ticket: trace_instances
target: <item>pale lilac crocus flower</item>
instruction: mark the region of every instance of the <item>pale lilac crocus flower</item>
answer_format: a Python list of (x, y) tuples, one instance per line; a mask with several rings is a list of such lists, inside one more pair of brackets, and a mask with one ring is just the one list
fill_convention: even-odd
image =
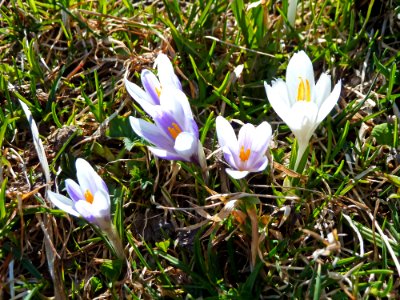
[(141, 75), (141, 80), (144, 90), (134, 83), (129, 81), (127, 78), (124, 79), (126, 88), (128, 92), (143, 109), (148, 114), (152, 116), (154, 105), (160, 105), (160, 96), (163, 88), (168, 87), (172, 87), (182, 91), (181, 83), (174, 72), (173, 66), (166, 54), (159, 53), (155, 61), (155, 66), (157, 67), (158, 77), (149, 70), (147, 69), (142, 70)]
[(216, 120), (216, 128), (219, 144), (223, 151), (225, 159), (231, 168), (227, 168), (226, 171), (232, 178), (237, 179), (243, 178), (251, 172), (261, 172), (268, 166), (268, 160), (265, 154), (272, 137), (272, 129), (268, 122), (263, 122), (258, 126), (256, 127), (248, 123), (242, 126), (237, 137), (230, 123), (223, 116), (218, 116)]
[(123, 248), (120, 240), (111, 221), (110, 206), (110, 198), (108, 189), (105, 183), (86, 160), (79, 158), (76, 161), (76, 167), (78, 183), (71, 179), (66, 179), (65, 184), (67, 192), (70, 198), (60, 194), (48, 191), (48, 198), (58, 208), (76, 217), (82, 217), (88, 222), (99, 227), (102, 231), (106, 233), (108, 238), (112, 244), (118, 256), (123, 257)]
[(199, 139), (199, 134), (198, 127), (195, 121), (186, 95), (181, 90), (167, 86), (163, 88), (160, 97), (160, 104), (153, 106), (151, 115), (155, 123), (151, 123), (139, 118), (130, 117), (130, 122), (135, 133), (153, 145), (148, 148), (153, 154), (160, 158), (170, 160), (179, 160), (197, 163), (203, 168), (205, 167), (205, 160), (203, 148)]
[(298, 143), (298, 151), (295, 166), (296, 171), (300, 161), (308, 146), (310, 139), (317, 127), (321, 122), (330, 112), (336, 104), (339, 98), (341, 90), (341, 83), (340, 79), (331, 92), (331, 77), (323, 72), (315, 85), (314, 73), (312, 63), (310, 59), (303, 50), (294, 54), (290, 60), (286, 72), (286, 82), (281, 79), (274, 80), (271, 86), (264, 82), (267, 96), (273, 108), (278, 115), (288, 126), (294, 134)]

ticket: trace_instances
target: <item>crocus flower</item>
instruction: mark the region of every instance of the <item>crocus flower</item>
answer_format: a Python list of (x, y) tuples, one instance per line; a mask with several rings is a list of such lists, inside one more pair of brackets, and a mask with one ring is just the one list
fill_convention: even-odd
[(160, 95), (163, 88), (168, 87), (173, 87), (177, 89), (182, 90), (181, 84), (174, 72), (173, 66), (166, 54), (160, 53), (155, 60), (155, 66), (157, 67), (158, 77), (149, 70), (145, 69), (141, 72), (141, 79), (144, 90), (134, 83), (131, 82), (125, 77), (125, 85), (128, 92), (143, 109), (147, 113), (152, 117), (153, 109), (153, 105), (160, 105)]
[(110, 207), (110, 198), (107, 186), (101, 178), (94, 170), (88, 162), (83, 159), (79, 158), (76, 161), (76, 167), (78, 183), (71, 179), (66, 179), (65, 183), (66, 189), (70, 198), (50, 191), (48, 192), (48, 196), (51, 202), (60, 209), (76, 217), (82, 217), (92, 224), (96, 225), (101, 229), (111, 226)]
[(315, 85), (313, 68), (311, 60), (303, 50), (294, 54), (289, 62), (286, 73), (286, 83), (281, 79), (274, 80), (271, 86), (266, 83), (264, 83), (268, 98), (274, 110), (279, 116), (288, 126), (294, 134), (298, 142), (298, 150), (295, 168), (296, 170), (304, 153), (308, 146), (309, 141), (316, 128), (321, 122), (330, 112), (338, 101), (341, 90), (341, 81), (339, 81), (331, 92), (331, 77), (323, 72)]
[(78, 183), (71, 179), (66, 179), (65, 184), (67, 192), (70, 198), (50, 191), (48, 191), (48, 197), (53, 204), (60, 209), (76, 217), (83, 217), (86, 221), (99, 227), (106, 235), (108, 240), (113, 247), (115, 252), (119, 258), (124, 258), (124, 251), (121, 240), (114, 226), (111, 221), (110, 208), (110, 198), (108, 189), (105, 183), (86, 160), (79, 158), (76, 161), (76, 167)]
[(198, 127), (193, 117), (187, 97), (181, 90), (166, 85), (160, 94), (160, 104), (153, 106), (152, 116), (155, 123), (151, 123), (135, 117), (130, 117), (130, 122), (135, 133), (153, 145), (147, 148), (155, 155), (161, 158), (171, 160), (179, 160), (197, 163), (204, 168), (205, 160), (203, 149), (199, 137)]
[(218, 116), (216, 120), (216, 127), (219, 144), (223, 151), (225, 159), (231, 168), (227, 168), (226, 171), (230, 176), (236, 179), (241, 179), (251, 172), (259, 172), (264, 170), (268, 164), (268, 160), (265, 154), (271, 140), (272, 134), (272, 129), (268, 122), (262, 122), (259, 126), (255, 127), (251, 124), (248, 123), (242, 126), (240, 130), (237, 138), (231, 125), (223, 116)]

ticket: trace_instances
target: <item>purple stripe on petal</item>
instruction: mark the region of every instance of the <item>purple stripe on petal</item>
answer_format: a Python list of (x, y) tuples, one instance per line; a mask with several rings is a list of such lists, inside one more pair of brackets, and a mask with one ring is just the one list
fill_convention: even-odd
[(169, 137), (154, 124), (150, 123), (138, 118), (130, 117), (129, 119), (132, 127), (136, 134), (137, 134), (144, 139), (160, 148), (165, 149), (171, 151), (174, 145), (174, 140)]
[(90, 223), (95, 224), (96, 224), (96, 217), (93, 215), (92, 210), (93, 209), (92, 204), (84, 200), (81, 200), (74, 203), (74, 207), (77, 212), (86, 220)]
[[(144, 70), (143, 70), (141, 74), (141, 78), (142, 84), (145, 90), (150, 97), (153, 102), (154, 105), (158, 105), (160, 104), (159, 93), (161, 93), (161, 87), (160, 83), (155, 75), (150, 71), (146, 69)], [(157, 91), (158, 90), (158, 94)]]
[(160, 112), (156, 114), (153, 116), (154, 122), (155, 122), (158, 129), (163, 132), (165, 136), (167, 136), (170, 141), (171, 144), (174, 144), (175, 142), (174, 136), (171, 134), (171, 130), (176, 132), (178, 134), (177, 128), (173, 127), (177, 125), (179, 127), (180, 131), (183, 131), (182, 124), (181, 124), (169, 113), (164, 111), (160, 111)]
[(66, 179), (65, 182), (66, 189), (71, 199), (76, 202), (76, 201), (83, 200), (85, 199), (81, 189), (80, 187), (74, 180), (70, 179)]

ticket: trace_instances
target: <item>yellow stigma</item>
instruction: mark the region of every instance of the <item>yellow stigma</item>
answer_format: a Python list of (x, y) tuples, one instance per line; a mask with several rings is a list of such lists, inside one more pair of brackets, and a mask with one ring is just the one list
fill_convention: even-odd
[(249, 147), (245, 152), (244, 146), (242, 146), (240, 150), (239, 157), (243, 162), (247, 161), (248, 160), (251, 153), (251, 151)]
[(297, 101), (303, 101), (310, 102), (311, 100), (310, 85), (308, 80), (307, 78), (304, 82), (303, 78), (299, 77), (300, 81), (298, 86), (297, 97)]
[(84, 194), (85, 200), (91, 204), (93, 203), (94, 197), (92, 193), (88, 190), (86, 190)]
[(173, 122), (171, 127), (168, 127), (168, 130), (170, 134), (173, 138), (175, 140), (176, 138), (182, 131), (178, 125), (174, 122)]
[(161, 93), (161, 87), (159, 88), (155, 87), (155, 90), (158, 97), (160, 97)]

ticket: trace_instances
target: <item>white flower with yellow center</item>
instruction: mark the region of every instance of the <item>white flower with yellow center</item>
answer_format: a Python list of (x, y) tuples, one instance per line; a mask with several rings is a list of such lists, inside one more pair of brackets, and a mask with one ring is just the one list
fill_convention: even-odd
[(76, 161), (76, 167), (78, 183), (71, 179), (66, 179), (65, 186), (70, 198), (64, 196), (50, 191), (48, 193), (48, 197), (53, 204), (59, 208), (72, 215), (78, 217), (82, 217), (92, 224), (96, 225), (101, 229), (107, 231), (112, 226), (110, 212), (110, 198), (108, 189), (105, 183), (86, 160), (79, 158)]
[(279, 116), (288, 126), (294, 134), (298, 142), (298, 150), (295, 170), (308, 146), (309, 141), (316, 128), (321, 122), (330, 112), (338, 101), (341, 90), (341, 83), (340, 79), (331, 92), (331, 77), (323, 72), (315, 85), (313, 68), (311, 60), (303, 50), (294, 54), (290, 60), (286, 72), (286, 82), (281, 79), (274, 80), (271, 86), (266, 83), (264, 83), (268, 99), (275, 111)]

